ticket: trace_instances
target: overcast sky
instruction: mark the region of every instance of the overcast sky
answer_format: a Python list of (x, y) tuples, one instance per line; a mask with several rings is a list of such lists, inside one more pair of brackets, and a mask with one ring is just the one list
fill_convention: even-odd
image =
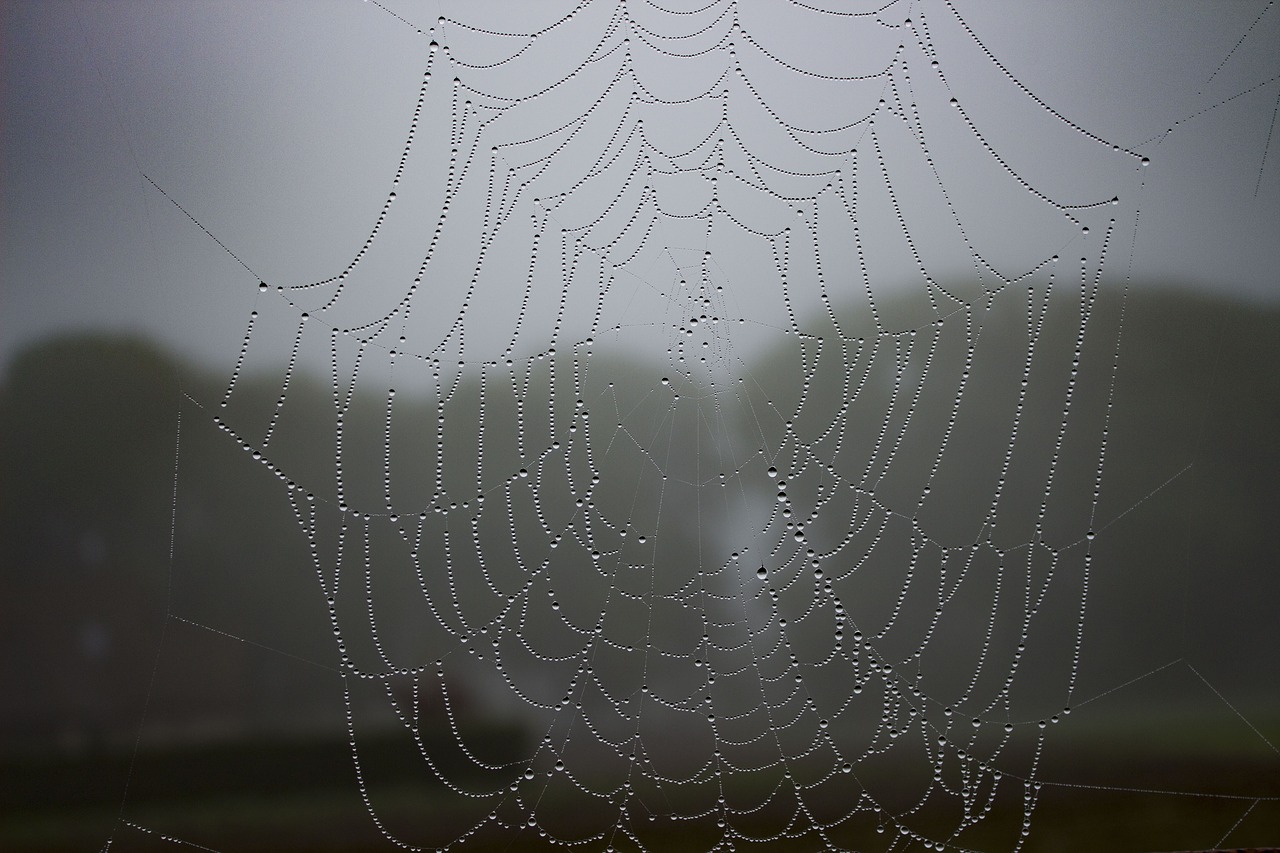
[[(295, 2), (11, 2), (4, 6), (3, 83), (3, 293), (0, 362), (41, 335), (85, 328), (142, 331), (221, 369), (233, 362), (247, 315), (258, 296), (252, 277), (160, 194), (150, 177), (264, 279), (299, 284), (336, 274), (360, 246), (388, 193), (425, 63), (427, 31), (441, 14), (522, 27), (509, 4), (423, 2), (338, 0)], [(1270, 133), (1280, 95), (1280, 11), (1265, 0), (1153, 2), (986, 0), (958, 5), (973, 31), (1011, 73), (1052, 109), (1097, 137), (1151, 158), (1140, 194), (1125, 197), (1141, 212), (1133, 263), (1135, 279), (1162, 278), (1259, 299), (1275, 298), (1280, 256), (1280, 144)], [(1000, 79), (973, 45), (950, 40), (938, 23), (937, 46), (950, 84), (966, 94), (969, 114), (982, 118), (987, 81)], [(1045, 125), (1046, 176), (1058, 175), (1067, 188), (1081, 181), (1139, 187), (1108, 155), (1086, 162), (1058, 162), (1053, 134), (1075, 136), (1060, 123)], [(754, 32), (772, 32), (777, 44), (834, 69), (850, 56), (780, 16), (756, 21)], [(867, 56), (889, 55), (902, 33), (870, 28)], [(1109, 276), (1124, 276), (1128, 246), (1107, 263)], [(989, 133), (1011, 130), (991, 100)], [(1034, 127), (1008, 144), (1035, 147), (1042, 142)], [(447, 27), (436, 35), (446, 46), (466, 33)], [(933, 22), (946, 18), (945, 7), (924, 3)], [(901, 21), (912, 9), (901, 3), (885, 16)], [(544, 16), (549, 5), (532, 4), (531, 17)], [(744, 17), (766, 7), (743, 2)]]

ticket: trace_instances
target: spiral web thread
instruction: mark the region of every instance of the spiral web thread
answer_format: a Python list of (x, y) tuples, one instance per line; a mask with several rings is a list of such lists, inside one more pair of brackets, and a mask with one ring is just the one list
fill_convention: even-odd
[[(807, 849), (902, 848), (958, 849), (995, 809), (1021, 810), (1023, 846), (1042, 785), (1037, 770), (1047, 734), (1070, 712), (1085, 636), (1089, 579), (1123, 317), (1099, 311), (1104, 262), (1131, 249), (1145, 158), (1070, 122), (1004, 69), (950, 3), (894, 3), (851, 13), (798, 2), (776, 8), (718, 0), (701, 6), (598, 0), (558, 9), (537, 3), (511, 20), (460, 12), (419, 30), (426, 69), (379, 215), (349, 264), (319, 282), (263, 282), (215, 423), (279, 479), (307, 541), (337, 644), (353, 760), (366, 809), (388, 842), (410, 849), (462, 849), (524, 836), (578, 849), (660, 849), (673, 830), (712, 850), (791, 842)], [(380, 811), (376, 773), (362, 764), (360, 716), (373, 706), (393, 722), (454, 811), (433, 838), (402, 833)], [(286, 462), (290, 382), (308, 360), (329, 366), (332, 400), (333, 451), (332, 482), (296, 483)], [(494, 751), (461, 696), (467, 684), (530, 725), (535, 740), (516, 751)], [(253, 358), (275, 359), (288, 339), (278, 402), (269, 414), (237, 408), (237, 382)], [(1020, 121), (1050, 133), (1078, 156), (1053, 169), (1011, 129)], [(976, 55), (986, 77), (951, 79), (945, 46)], [(414, 265), (377, 266), (389, 246), (410, 247)], [(379, 409), (376, 435), (349, 427), (366, 406)], [(975, 424), (995, 410), (1003, 431), (978, 435)]]

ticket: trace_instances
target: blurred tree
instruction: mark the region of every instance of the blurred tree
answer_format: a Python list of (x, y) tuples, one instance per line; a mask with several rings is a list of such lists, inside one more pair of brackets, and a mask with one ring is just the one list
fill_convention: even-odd
[(44, 342), (21, 353), (12, 364), (0, 395), (0, 619), (5, 682), (21, 687), (7, 692), (0, 704), (6, 746), (28, 744), (31, 735), (56, 736), (77, 743), (136, 722), (139, 695), (149, 674), (137, 661), (153, 655), (163, 610), (179, 380), (176, 365), (151, 346), (138, 340), (85, 337)]

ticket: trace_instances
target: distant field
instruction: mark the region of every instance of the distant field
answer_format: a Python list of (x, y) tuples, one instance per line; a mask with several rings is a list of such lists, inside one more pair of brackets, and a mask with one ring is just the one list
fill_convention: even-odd
[[(1048, 741), (1039, 778), (1043, 781), (1026, 851), (1151, 851), (1254, 847), (1280, 844), (1280, 759), (1246, 724), (1194, 716), (1132, 716), (1065, 728)], [(139, 755), (122, 819), (137, 825), (117, 828), (110, 850), (192, 849), (192, 844), (218, 850), (257, 851), (280, 850), (344, 853), (396, 849), (381, 837), (362, 801), (344, 739), (292, 742), (236, 743)], [(28, 853), (102, 849), (120, 814), (120, 781), (128, 776), (128, 754), (106, 754), (78, 761), (28, 759), (5, 764), (1, 775), (6, 810), (0, 817), (0, 850)], [(412, 781), (414, 756), (401, 754), (392, 743), (366, 737), (360, 745), (364, 767), (377, 766), (380, 783), (369, 791), (383, 825), (407, 841), (451, 838), (473, 819), (457, 795)], [(990, 817), (954, 841), (967, 850), (1011, 850), (1021, 827), (1020, 784), (1010, 784), (1010, 798), (998, 798)], [(715, 841), (713, 823), (673, 825), (660, 818), (637, 828), (648, 849), (658, 851), (707, 850)], [(518, 837), (466, 845), (460, 849), (517, 851), (553, 848), (532, 829)], [(602, 815), (567, 814), (550, 796), (538, 806), (547, 823), (580, 828), (581, 838), (599, 829), (583, 822)], [(738, 849), (794, 851), (821, 849), (813, 838), (762, 845), (738, 845)], [(870, 833), (862, 850), (887, 849), (891, 835)], [(492, 732), (495, 747), (521, 735), (510, 729)], [(1280, 720), (1254, 721), (1263, 733), (1276, 731)], [(931, 834), (927, 816), (911, 823), (918, 832)], [(940, 819), (934, 832), (944, 837), (951, 824)], [(598, 841), (576, 849), (604, 849)], [(619, 835), (616, 849), (631, 849)], [(163, 840), (164, 833), (187, 843)]]

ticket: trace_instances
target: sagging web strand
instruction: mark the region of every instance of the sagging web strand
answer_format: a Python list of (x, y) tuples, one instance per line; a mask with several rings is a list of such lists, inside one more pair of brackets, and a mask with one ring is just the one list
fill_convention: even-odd
[[(1065, 199), (990, 138), (951, 87), (942, 42), (965, 38), (1057, 129), (1137, 168), (1140, 160), (1067, 121), (1000, 66), (950, 5), (897, 4), (849, 17), (794, 4), (790, 28), (846, 27), (848, 51), (808, 57), (734, 2), (677, 12), (653, 3), (583, 3), (539, 28), (517, 34), (445, 17), (421, 33), (427, 62), (400, 156), (372, 228), (349, 263), (322, 281), (260, 285), (262, 311), (291, 313), (296, 325), (275, 408), (265, 420), (236, 413), (236, 386), (262, 324), (255, 308), (215, 423), (279, 478), (308, 542), (347, 684), (349, 736), (365, 805), (385, 838), (405, 848), (448, 847), (525, 832), (586, 848), (646, 849), (654, 820), (710, 829), (712, 850), (797, 838), (834, 851), (876, 830), (943, 850), (1011, 798), (1029, 833), (1044, 734), (1065, 712), (1078, 676), (1103, 453), (1089, 455), (1082, 525), (1052, 524), (1075, 431), (1106, 431), (1117, 330), (1096, 312), (1103, 263), (1116, 236), (1117, 194)], [(446, 838), (405, 839), (382, 818), (362, 766), (353, 690), (375, 683), (432, 776), (475, 816)], [(330, 368), (335, 448), (333, 483), (297, 483), (269, 454), (307, 348), (319, 346)], [(1002, 380), (1007, 415), (992, 478), (973, 484), (954, 474), (984, 372), (1001, 370), (986, 347), (999, 321), (1026, 326)], [(471, 738), (456, 685), (478, 671), (491, 677), (543, 734), (532, 750), (495, 759)], [(350, 426), (364, 392), (382, 406), (381, 472), (353, 470)], [(1018, 217), (1028, 210), (1048, 217), (1030, 254), (1014, 263), (974, 217)], [(1017, 192), (1022, 210), (973, 213), (957, 200), (970, 166)], [(1021, 696), (1031, 644), (1068, 646), (1053, 695)], [(407, 238), (418, 259), (396, 284), (361, 276), (362, 264)], [(1005, 484), (1030, 466), (1039, 472), (1039, 507), (1020, 527)], [(428, 707), (438, 707), (469, 772), (448, 770), (433, 752)], [(1071, 640), (1037, 627), (1047, 597), (1078, 598)], [(959, 623), (975, 640), (967, 673), (942, 676), (940, 660)], [(911, 761), (920, 770), (910, 797), (886, 790), (883, 762)], [(564, 824), (553, 807), (577, 801), (602, 818), (587, 827)], [(1045, 389), (1057, 399), (1051, 423), (1029, 423), (1030, 398)], [(1105, 405), (1081, 415), (1088, 370), (1103, 378)], [(389, 616), (383, 587), (393, 582), (414, 604)], [(1067, 322), (1075, 346), (1055, 353), (1047, 329)], [(904, 278), (915, 282), (910, 311), (885, 293)], [(791, 95), (811, 90), (825, 108), (809, 115)], [(639, 353), (664, 371), (627, 370), (627, 353)], [(406, 386), (430, 395), (430, 418), (415, 410)], [(957, 526), (958, 506), (982, 509)]]

